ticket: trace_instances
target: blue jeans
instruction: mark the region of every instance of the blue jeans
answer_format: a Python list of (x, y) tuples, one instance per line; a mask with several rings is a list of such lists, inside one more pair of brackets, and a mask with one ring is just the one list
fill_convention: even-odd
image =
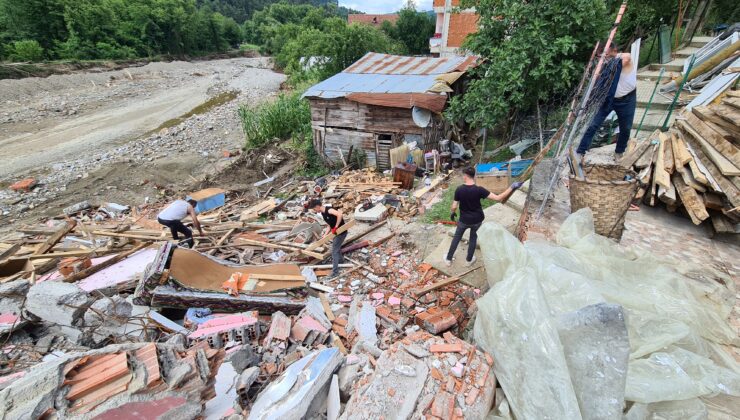
[(612, 98), (611, 101), (607, 100), (604, 103), (594, 116), (577, 149), (577, 153), (584, 154), (589, 148), (595, 134), (606, 118), (612, 110), (617, 114), (619, 127), (619, 133), (616, 148), (616, 153), (624, 153), (631, 134), (631, 130), (634, 118), (636, 105), (636, 89), (621, 98)]
[(449, 250), (447, 256), (447, 260), (452, 261), (453, 256), (466, 229), (470, 229), (470, 234), (466, 261), (470, 262), (474, 255), (477, 243), (477, 230), (481, 227), (482, 223), (472, 225), (468, 225), (462, 222), (458, 222), (456, 230)]

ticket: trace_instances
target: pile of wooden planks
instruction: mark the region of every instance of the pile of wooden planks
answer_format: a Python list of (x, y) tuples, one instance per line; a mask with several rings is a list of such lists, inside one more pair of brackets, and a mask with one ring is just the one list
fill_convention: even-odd
[(729, 90), (720, 100), (708, 106), (698, 106), (689, 111), (685, 111), (679, 116), (671, 129), (666, 132), (657, 131), (645, 140), (636, 143), (620, 162), (623, 167), (634, 167), (642, 186), (637, 196), (652, 207), (658, 202), (664, 203), (669, 211), (674, 212), (680, 209), (686, 212), (694, 224), (698, 225), (709, 219), (717, 233), (737, 233), (740, 220), (740, 93)]

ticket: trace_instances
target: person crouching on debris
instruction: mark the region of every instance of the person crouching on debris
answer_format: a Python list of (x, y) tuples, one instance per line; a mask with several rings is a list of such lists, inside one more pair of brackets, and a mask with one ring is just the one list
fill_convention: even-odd
[(179, 241), (179, 233), (182, 233), (186, 238), (183, 242), (190, 248), (194, 247), (194, 243), (192, 231), (181, 222), (186, 216), (190, 215), (193, 221), (194, 226), (198, 229), (200, 235), (203, 236), (203, 232), (199, 221), (196, 215), (195, 207), (198, 201), (187, 197), (185, 200), (179, 199), (173, 202), (158, 214), (157, 219), (160, 224), (169, 228), (174, 239)]
[(332, 277), (339, 275), (339, 266), (342, 262), (343, 257), (341, 251), (342, 245), (348, 234), (348, 231), (337, 234), (338, 229), (345, 224), (342, 212), (331, 207), (323, 205), (320, 199), (313, 199), (308, 202), (307, 208), (322, 216), (323, 220), (329, 225), (329, 233), (336, 235), (332, 242)]
[(516, 181), (501, 194), (492, 193), (480, 186), (476, 185), (475, 180), (476, 170), (472, 167), (467, 167), (462, 171), (464, 183), (455, 190), (454, 199), (451, 208), (450, 220), (455, 222), (458, 206), (460, 210), (460, 218), (448, 252), (445, 258), (445, 264), (451, 267), (454, 254), (465, 231), (470, 229), (469, 241), (466, 262), (468, 266), (472, 265), (476, 259), (474, 255), (477, 242), (477, 231), (480, 227), (484, 219), (484, 215), (481, 200), (488, 198), (497, 201), (502, 201), (506, 199), (524, 184)]

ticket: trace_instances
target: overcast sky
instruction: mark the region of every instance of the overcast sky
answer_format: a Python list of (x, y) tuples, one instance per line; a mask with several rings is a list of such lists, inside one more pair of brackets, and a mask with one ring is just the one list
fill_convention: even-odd
[[(398, 11), (406, 2), (405, 0), (339, 0), (339, 4), (343, 6), (368, 13), (376, 14), (383, 13), (390, 13)], [(421, 11), (432, 10), (432, 0), (414, 0), (417, 6), (417, 10)]]

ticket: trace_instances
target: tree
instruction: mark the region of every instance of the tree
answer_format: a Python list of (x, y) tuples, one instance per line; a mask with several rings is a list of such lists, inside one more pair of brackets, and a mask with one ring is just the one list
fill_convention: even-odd
[(479, 65), (470, 71), (471, 80), (464, 95), (453, 99), (448, 113), (450, 118), (463, 120), (476, 127), (493, 127), (518, 110), (532, 110), (539, 101), (546, 101), (554, 96), (567, 93), (583, 72), (583, 67), (595, 42), (608, 29), (606, 8), (602, 0), (533, 0), (526, 2), (515, 0), (463, 0), (461, 7), (475, 7), (480, 15), (479, 31), (466, 40), (465, 47), (480, 57)]
[(36, 40), (23, 40), (21, 41), (16, 41), (10, 44), (7, 48), (6, 54), (12, 61), (29, 61), (33, 62), (42, 60), (44, 56), (44, 50)]
[(395, 39), (396, 39), (405, 45), (407, 53), (412, 55), (429, 54), (429, 39), (434, 35), (436, 23), (433, 16), (424, 12), (417, 12), (413, 7), (405, 7), (399, 13), (399, 17), (396, 23)]

